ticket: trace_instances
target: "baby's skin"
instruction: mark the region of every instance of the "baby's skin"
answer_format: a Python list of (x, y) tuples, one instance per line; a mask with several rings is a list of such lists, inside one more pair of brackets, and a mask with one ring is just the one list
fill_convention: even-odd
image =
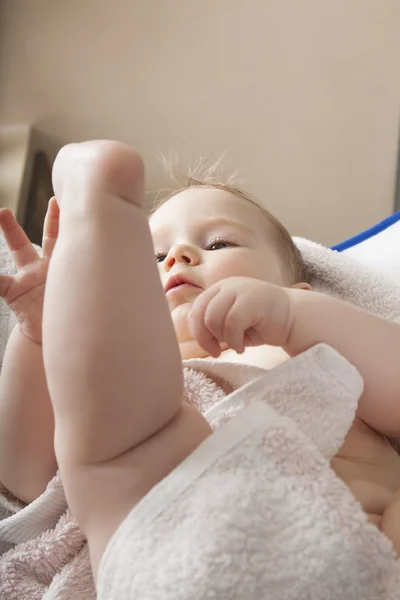
[[(400, 436), (400, 374), (397, 363), (400, 350), (400, 326), (332, 298), (313, 292), (302, 282), (290, 287), (278, 252), (269, 239), (257, 208), (224, 190), (194, 189), (179, 193), (159, 209), (148, 223), (144, 210), (144, 170), (141, 156), (122, 144), (102, 141), (70, 145), (60, 151), (53, 168), (53, 184), (57, 200), (51, 200), (44, 230), (43, 258), (39, 258), (9, 210), (0, 211), (0, 224), (19, 270), (15, 277), (0, 276), (0, 292), (19, 320), (7, 348), (0, 385), (0, 480), (13, 493), (27, 503), (39, 495), (59, 465), (69, 506), (88, 540), (94, 575), (109, 539), (133, 506), (213, 432), (201, 414), (183, 402), (182, 357), (213, 357), (270, 367), (321, 342), (329, 343), (358, 368), (366, 383), (356, 420), (332, 466), (349, 487), (373, 521), (400, 547), (397, 492), (400, 488), (400, 460), (385, 438)], [(44, 415), (40, 430), (32, 426), (32, 416), (39, 409)], [(170, 288), (173, 276), (186, 278), (184, 283)], [(29, 480), (21, 476), (30, 471)]]

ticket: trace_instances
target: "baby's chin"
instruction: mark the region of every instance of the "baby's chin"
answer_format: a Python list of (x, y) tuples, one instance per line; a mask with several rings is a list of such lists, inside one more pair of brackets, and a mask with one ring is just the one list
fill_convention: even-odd
[(193, 338), (188, 326), (188, 318), (191, 307), (191, 303), (184, 303), (175, 307), (171, 312), (171, 316), (177, 338), (179, 343), (185, 343), (191, 341)]
[(188, 326), (188, 317), (191, 307), (191, 303), (187, 302), (176, 307), (171, 311), (171, 315), (176, 335), (178, 341), (182, 360), (187, 360), (193, 358), (204, 358), (209, 354), (201, 348), (198, 343), (194, 340), (192, 335)]

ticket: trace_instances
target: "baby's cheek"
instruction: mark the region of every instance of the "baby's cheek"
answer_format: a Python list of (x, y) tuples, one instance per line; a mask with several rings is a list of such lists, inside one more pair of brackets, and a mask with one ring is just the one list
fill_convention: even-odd
[[(251, 277), (260, 278), (262, 277), (261, 272), (251, 259), (251, 256), (246, 256), (237, 252), (225, 257), (221, 256), (217, 268), (213, 270), (212, 277), (212, 283), (215, 283), (223, 279), (230, 277)], [(221, 255), (224, 253), (221, 250)]]

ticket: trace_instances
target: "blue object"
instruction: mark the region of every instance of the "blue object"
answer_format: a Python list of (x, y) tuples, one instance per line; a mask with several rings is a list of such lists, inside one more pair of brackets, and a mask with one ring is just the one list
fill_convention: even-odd
[(332, 246), (332, 250), (337, 250), (335, 251), (341, 252), (348, 249), (353, 247), (361, 243), (383, 231), (398, 221), (400, 221), (400, 210), (395, 213), (391, 215), (377, 224), (366, 230), (334, 246)]

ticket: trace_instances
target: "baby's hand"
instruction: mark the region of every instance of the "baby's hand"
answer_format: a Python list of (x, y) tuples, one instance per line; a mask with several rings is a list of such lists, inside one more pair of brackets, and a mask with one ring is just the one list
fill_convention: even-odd
[(5, 275), (0, 275), (0, 297), (4, 298), (10, 309), (15, 313), (20, 329), (28, 338), (37, 343), (42, 343), (42, 319), (44, 292), (49, 262), (58, 234), (59, 209), (56, 199), (52, 198), (49, 203), (44, 225), (43, 240), (42, 244), (44, 257), (40, 257), (10, 210), (6, 209), (0, 209), (0, 226), (9, 249), (12, 253), (18, 271), (15, 276)]
[(244, 277), (232, 277), (219, 281), (197, 297), (189, 314), (189, 326), (193, 336), (204, 350), (208, 351), (211, 356), (218, 357), (221, 353), (221, 344), (225, 344), (239, 353), (243, 353), (246, 346), (256, 346), (266, 344), (276, 346), (283, 346), (289, 337), (291, 329), (290, 298), (289, 290), (260, 280)]

